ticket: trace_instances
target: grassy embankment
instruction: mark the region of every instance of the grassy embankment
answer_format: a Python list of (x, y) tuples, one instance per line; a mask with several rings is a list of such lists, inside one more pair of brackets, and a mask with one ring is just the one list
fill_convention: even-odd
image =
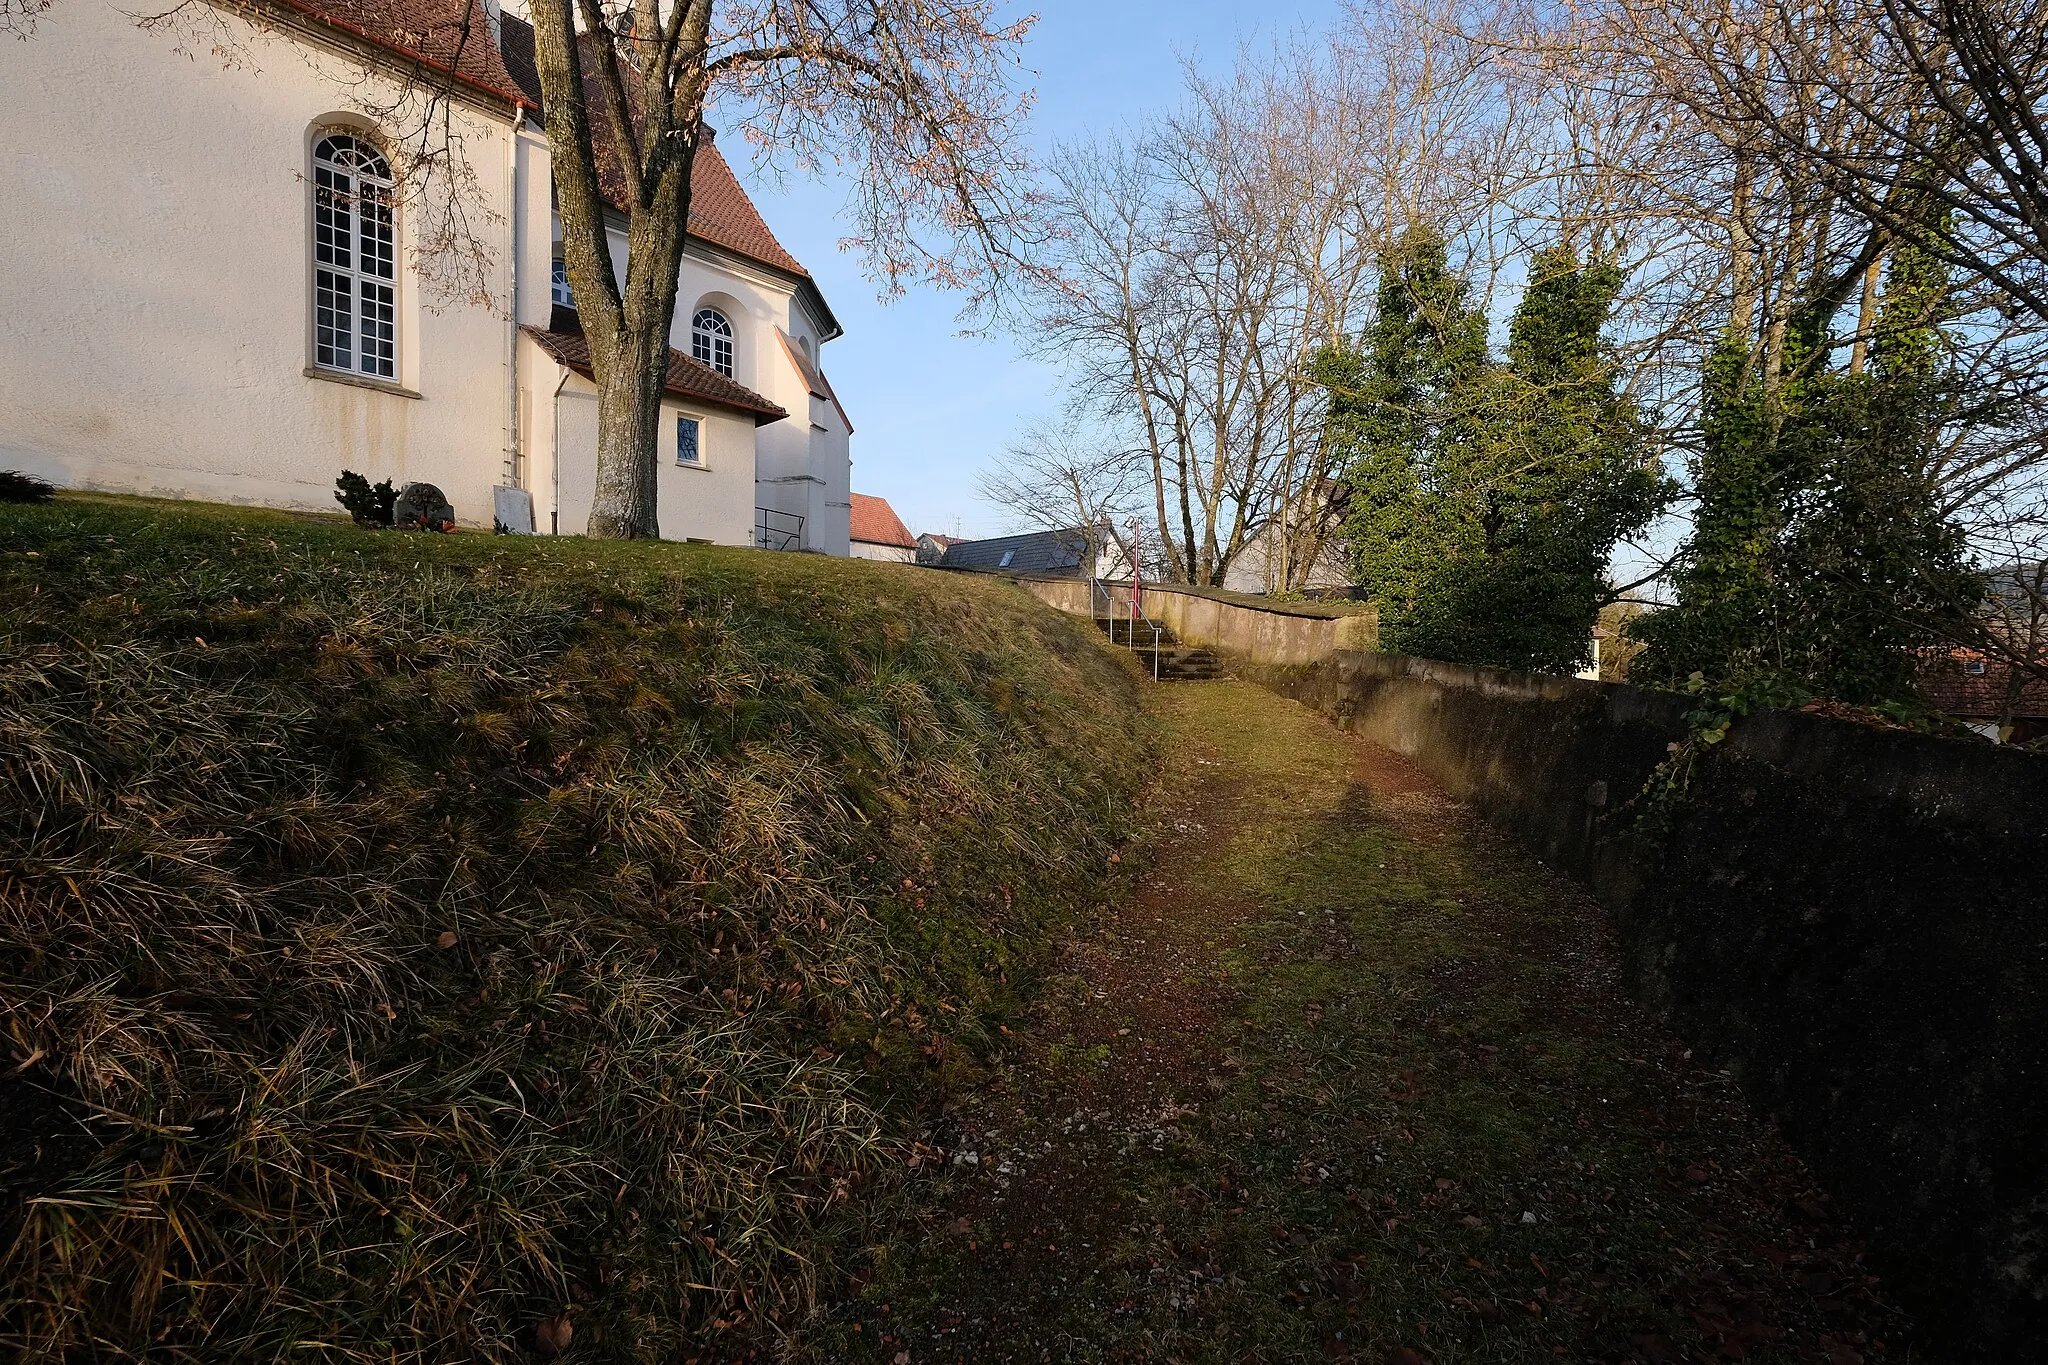
[(903, 1162), (920, 1106), (969, 1075), (1002, 1033), (1053, 929), (1091, 897), (1125, 830), (1147, 732), (1132, 676), (1077, 628), (1000, 585), (883, 566), (690, 547), (364, 533), (320, 518), (76, 497), (0, 511), (0, 1275), (0, 1341), (10, 1354), (221, 1360), (312, 1352), (327, 1360), (490, 1359), (550, 1346), (570, 1325), (576, 1358), (669, 1359), (721, 1331), (753, 1336), (799, 1317)]

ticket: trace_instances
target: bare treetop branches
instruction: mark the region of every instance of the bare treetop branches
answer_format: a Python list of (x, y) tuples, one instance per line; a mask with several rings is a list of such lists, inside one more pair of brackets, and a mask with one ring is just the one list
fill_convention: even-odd
[(721, 108), (732, 108), (747, 139), (764, 148), (791, 153), (802, 167), (827, 164), (853, 168), (852, 231), (847, 238), (891, 291), (914, 279), (968, 292), (970, 305), (988, 304), (1002, 282), (1023, 267), (1023, 250), (1037, 235), (1036, 208), (1018, 135), (1034, 97), (1019, 81), (1018, 54), (1034, 20), (999, 21), (992, 0), (940, 4), (926, 0), (839, 0), (831, 5), (774, 0), (721, 10), (710, 69)]

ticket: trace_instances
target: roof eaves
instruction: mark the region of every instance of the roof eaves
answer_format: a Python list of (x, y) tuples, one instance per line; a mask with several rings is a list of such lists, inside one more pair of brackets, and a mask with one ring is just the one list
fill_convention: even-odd
[[(664, 392), (674, 397), (744, 413), (753, 417), (758, 427), (788, 418), (787, 410), (740, 384), (705, 368), (702, 364), (670, 347), (669, 352), (669, 375), (678, 371), (704, 370), (715, 389), (731, 391), (723, 393), (683, 387), (672, 379), (665, 382)], [(560, 365), (587, 378), (594, 379), (594, 370), (587, 356), (587, 343), (581, 335), (540, 328), (529, 324), (520, 329)]]
[(284, 11), (317, 27), (345, 34), (378, 50), (440, 73), (473, 90), (489, 95), (515, 109), (537, 110), (538, 106), (519, 91), (502, 89), (473, 75), (462, 72), (417, 50), (375, 35), (366, 29), (336, 16), (305, 0), (261, 0), (267, 5)]

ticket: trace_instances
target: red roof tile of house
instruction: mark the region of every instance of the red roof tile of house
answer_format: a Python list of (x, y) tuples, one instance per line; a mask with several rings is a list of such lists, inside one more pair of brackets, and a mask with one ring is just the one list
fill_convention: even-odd
[(850, 539), (857, 541), (915, 550), (917, 542), (885, 499), (857, 493), (851, 493)]
[[(1959, 649), (1952, 651), (1931, 651), (1922, 655), (1916, 667), (1916, 681), (1927, 704), (1943, 714), (1964, 719), (1995, 719), (2003, 715), (2013, 666), (2008, 663), (1987, 659), (1973, 650)], [(2023, 678), (2013, 714), (2023, 719), (2048, 717), (2048, 683), (2036, 678)], [(1981, 667), (1981, 672), (1970, 671), (1973, 666)]]
[[(666, 391), (673, 395), (741, 411), (754, 416), (759, 426), (788, 417), (785, 409), (676, 349), (669, 349)], [(581, 332), (561, 329), (548, 330), (527, 326), (521, 329), (559, 363), (587, 377), (594, 377), (587, 340)]]
[[(709, 127), (693, 162), (688, 235), (763, 264), (808, 279), (808, 272), (777, 241), (716, 146), (713, 131)], [(608, 127), (602, 93), (594, 81), (595, 59), (585, 61), (587, 106), (590, 110), (602, 194), (615, 210), (628, 211), (626, 180), (614, 148), (602, 132)], [(532, 27), (525, 21), (506, 13), (501, 26), (506, 66), (533, 104), (542, 107), (541, 90), (535, 65)]]
[(516, 104), (536, 104), (513, 76), (496, 44), (491, 41), (483, 0), (269, 0), (277, 9), (364, 39), (399, 56), (424, 63), (430, 70), (453, 74), (465, 84)]
[(707, 138), (697, 154), (693, 167), (689, 233), (752, 259), (807, 278), (808, 272), (779, 243), (739, 183), (713, 140)]

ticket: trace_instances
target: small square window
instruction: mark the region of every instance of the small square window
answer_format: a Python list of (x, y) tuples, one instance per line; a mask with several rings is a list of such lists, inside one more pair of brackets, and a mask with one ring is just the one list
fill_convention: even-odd
[(1015, 550), (1006, 550), (1001, 556), (998, 567), (1003, 568), (1009, 567), (1013, 560), (1015, 554)]
[(685, 466), (701, 466), (700, 427), (698, 419), (687, 416), (677, 416), (677, 464)]
[(1984, 675), (1986, 671), (1985, 661), (1981, 659), (1972, 659), (1965, 662), (1964, 671), (1971, 675)]

